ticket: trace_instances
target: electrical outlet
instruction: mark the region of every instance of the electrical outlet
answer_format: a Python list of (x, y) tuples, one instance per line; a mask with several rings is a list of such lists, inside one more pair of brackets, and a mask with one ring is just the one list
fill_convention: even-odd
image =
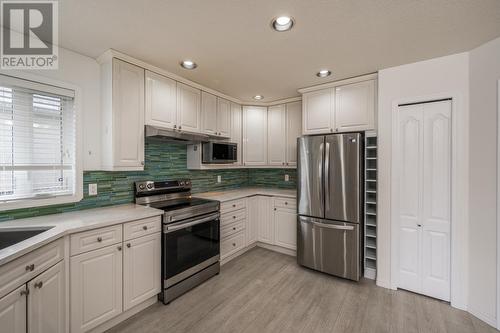
[(94, 196), (98, 194), (98, 191), (97, 184), (95, 183), (91, 184), (88, 185), (88, 190), (89, 196)]
[(217, 177), (217, 183), (221, 183), (221, 177), (219, 174)]
[(285, 181), (288, 182), (289, 180), (289, 175), (287, 174), (285, 174)]

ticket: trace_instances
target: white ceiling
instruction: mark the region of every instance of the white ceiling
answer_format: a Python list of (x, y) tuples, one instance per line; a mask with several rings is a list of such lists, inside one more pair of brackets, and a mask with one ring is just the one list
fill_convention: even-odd
[[(256, 94), (263, 94), (266, 102), (298, 95), (298, 88), (373, 72), (380, 69), (468, 50), (500, 35), (500, 0), (248, 0), (65, 0), (60, 2), (60, 46), (95, 58), (108, 49), (112, 48), (239, 99), (248, 101)], [(297, 23), (291, 31), (283, 33), (274, 32), (270, 27), (272, 17), (284, 14), (293, 16)], [(186, 71), (178, 65), (179, 61), (187, 58), (195, 60), (199, 66), (195, 71)], [(322, 68), (332, 69), (333, 76), (325, 79), (316, 78), (315, 73)]]

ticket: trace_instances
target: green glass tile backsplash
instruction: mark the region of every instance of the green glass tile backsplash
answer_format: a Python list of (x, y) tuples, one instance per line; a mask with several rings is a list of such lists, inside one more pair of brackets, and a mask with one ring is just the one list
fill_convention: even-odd
[[(0, 221), (58, 213), (128, 203), (133, 202), (134, 197), (133, 190), (134, 181), (149, 179), (157, 180), (187, 178), (192, 179), (192, 192), (196, 193), (221, 190), (249, 186), (260, 186), (284, 188), (296, 188), (296, 169), (249, 169), (203, 170), (186, 170), (186, 145), (167, 143), (151, 140), (146, 140), (145, 153), (145, 170), (134, 172), (117, 172), (95, 171), (84, 172), (83, 179), (84, 198), (80, 202), (69, 204), (39, 207), (0, 212)], [(98, 196), (88, 196), (88, 187), (89, 183), (98, 183)], [(284, 181), (285, 174), (289, 174), (290, 178), (289, 182)], [(222, 182), (217, 184), (217, 175), (222, 176)]]

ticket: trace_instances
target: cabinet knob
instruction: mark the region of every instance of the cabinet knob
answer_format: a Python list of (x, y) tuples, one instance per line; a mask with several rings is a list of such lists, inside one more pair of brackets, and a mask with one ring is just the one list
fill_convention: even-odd
[(231, 244), (233, 245), (233, 247), (237, 245), (235, 243)]
[(234, 228), (233, 226), (233, 230), (236, 230), (235, 226)]
[(102, 242), (102, 237), (97, 237), (97, 241), (100, 242)]
[(233, 208), (237, 206), (235, 205), (234, 203), (232, 206)]
[(236, 219), (236, 216), (233, 216), (233, 219)]
[(421, 224), (417, 224), (418, 227), (422, 227), (422, 225)]
[(330, 128), (330, 132), (333, 132), (333, 130), (334, 129)]
[(40, 288), (38, 289), (42, 288), (43, 284), (43, 283), (44, 282), (40, 281), (34, 284), (35, 289), (36, 288)]
[(144, 166), (145, 164), (145, 162), (143, 161), (141, 161), (141, 165)]
[(174, 125), (173, 128), (176, 129), (177, 127), (177, 125)]
[(132, 246), (130, 245), (132, 244), (128, 243), (126, 244), (127, 248), (130, 248)]
[(25, 268), (26, 271), (33, 271), (35, 267), (35, 265), (33, 264), (29, 264), (31, 265), (27, 265)]
[(23, 289), (25, 290), (21, 290), (20, 293), (21, 296), (28, 295), (29, 293), (29, 289)]
[(285, 205), (288, 205), (288, 202), (285, 202)]
[(119, 252), (120, 251), (122, 250), (122, 246), (118, 246), (117, 248)]
[(147, 230), (149, 228), (147, 226), (143, 226), (143, 230)]
[(183, 127), (179, 126), (179, 130), (183, 129), (181, 128)]
[(278, 209), (274, 208), (274, 212), (275, 211)]

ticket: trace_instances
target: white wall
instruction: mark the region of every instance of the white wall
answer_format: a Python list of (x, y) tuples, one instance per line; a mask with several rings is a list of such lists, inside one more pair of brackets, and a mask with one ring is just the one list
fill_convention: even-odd
[(484, 321), (494, 325), (497, 317), (496, 309), (497, 263), (497, 223), (496, 219), (497, 189), (497, 82), (500, 78), (500, 37), (471, 51), (470, 56), (470, 199), (469, 210), (470, 214), (469, 243), (470, 252), (469, 263), (469, 311)]
[[(434, 96), (442, 96), (453, 95), (454, 99), (453, 105), (454, 119), (458, 126), (466, 129), (460, 133), (456, 133), (459, 141), (457, 152), (464, 161), (468, 161), (468, 143), (467, 139), (468, 131), (469, 62), (468, 53), (453, 55), (381, 70), (379, 74), (379, 105), (378, 109), (379, 145), (378, 159), (379, 163), (378, 204), (378, 236), (377, 285), (389, 288), (396, 288), (397, 286), (391, 276), (391, 159), (392, 121), (393, 103), (402, 102), (429, 100)], [(467, 235), (466, 230), (457, 236), (460, 237), (460, 247), (453, 249), (452, 266), (460, 271), (460, 280), (453, 279), (452, 288), (452, 304), (463, 309), (467, 302)], [(460, 203), (461, 214), (453, 217), (452, 223), (467, 224), (467, 202), (468, 184), (466, 180), (468, 173), (468, 163), (463, 161), (455, 171), (466, 176), (453, 190), (454, 200)]]
[[(84, 170), (98, 170), (101, 166), (100, 117), (100, 68), (96, 60), (59, 47), (59, 70), (27, 70), (23, 72), (34, 74), (78, 86), (82, 93), (81, 106), (83, 122), (83, 164)], [(6, 70), (3, 73), (12, 75), (12, 71)]]

